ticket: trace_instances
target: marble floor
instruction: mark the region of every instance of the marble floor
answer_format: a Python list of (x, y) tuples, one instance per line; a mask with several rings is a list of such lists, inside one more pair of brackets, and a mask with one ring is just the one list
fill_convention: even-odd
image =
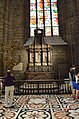
[(73, 100), (73, 99), (70, 94), (69, 96), (68, 94), (66, 95), (28, 95), (14, 96), (14, 107), (12, 108), (5, 108), (4, 105), (4, 96), (1, 96), (0, 99), (0, 119), (79, 119), (79, 100)]

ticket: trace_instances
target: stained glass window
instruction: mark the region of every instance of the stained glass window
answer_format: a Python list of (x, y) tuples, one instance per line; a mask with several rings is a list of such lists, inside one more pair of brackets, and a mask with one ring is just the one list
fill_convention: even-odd
[(59, 31), (58, 16), (57, 1), (58, 0), (30, 0), (30, 36), (34, 36), (34, 30), (38, 28), (41, 29), (45, 30), (44, 31), (44, 35), (47, 36), (59, 35)]

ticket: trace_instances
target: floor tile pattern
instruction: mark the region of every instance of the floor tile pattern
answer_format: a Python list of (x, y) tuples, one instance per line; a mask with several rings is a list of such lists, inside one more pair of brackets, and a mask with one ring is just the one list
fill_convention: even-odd
[(14, 96), (14, 103), (13, 101), (14, 107), (12, 108), (5, 108), (4, 105), (4, 96), (1, 96), (0, 99), (0, 119), (79, 119), (79, 100), (72, 100), (74, 99), (70, 96), (72, 95), (23, 95), (25, 96), (21, 95), (23, 96)]

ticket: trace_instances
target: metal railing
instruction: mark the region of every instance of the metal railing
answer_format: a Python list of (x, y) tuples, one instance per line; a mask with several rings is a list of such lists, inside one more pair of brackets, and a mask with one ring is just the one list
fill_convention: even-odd
[[(49, 79), (47, 80), (44, 79), (40, 80), (16, 80), (15, 83), (15, 92), (14, 90), (15, 95), (19, 95), (32, 94), (67, 94), (71, 93), (71, 91), (69, 79), (63, 80), (59, 80)], [(3, 85), (2, 93), (5, 93), (4, 90), (5, 87)]]
[(69, 80), (51, 80), (53, 79), (49, 80), (45, 80), (41, 79), (43, 80), (26, 80), (16, 81), (15, 84), (15, 94), (20, 94), (18, 95), (22, 94), (24, 95), (27, 94), (66, 94), (71, 93), (70, 83)]

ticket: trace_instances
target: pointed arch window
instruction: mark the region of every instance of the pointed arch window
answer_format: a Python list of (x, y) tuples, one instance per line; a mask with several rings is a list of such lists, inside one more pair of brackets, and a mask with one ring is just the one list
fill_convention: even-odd
[(57, 1), (58, 0), (30, 0), (30, 36), (34, 36), (34, 31), (36, 28), (43, 29), (44, 31), (44, 36), (48, 36), (59, 35), (59, 31), (58, 16)]

